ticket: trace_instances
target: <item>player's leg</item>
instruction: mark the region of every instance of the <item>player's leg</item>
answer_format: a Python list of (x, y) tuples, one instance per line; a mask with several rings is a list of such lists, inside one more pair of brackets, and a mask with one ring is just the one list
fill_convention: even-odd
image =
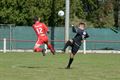
[(44, 42), (47, 46), (49, 50), (50, 49), (51, 52), (54, 56), (55, 54), (55, 49), (53, 47), (49, 42), (48, 36), (44, 36)]
[(70, 53), (70, 56), (68, 64), (66, 68), (66, 69), (70, 69), (70, 67), (74, 59), (74, 54), (72, 53)]
[(45, 56), (45, 52), (46, 50), (39, 47), (43, 44), (42, 39), (41, 41), (38, 37), (38, 41), (37, 39), (35, 46), (34, 47), (34, 52), (42, 52), (43, 56)]
[(49, 48), (51, 52), (54, 56), (55, 54), (55, 50), (52, 45), (48, 42), (46, 42), (46, 44), (48, 48), (48, 50)]
[(35, 45), (34, 48), (34, 52), (42, 52), (42, 49), (38, 47), (41, 45)]
[(72, 45), (73, 41), (74, 40), (68, 40), (65, 45), (63, 49), (61, 50), (64, 52), (65, 52), (67, 47)]
[(42, 52), (43, 56), (45, 56), (45, 51), (47, 50), (40, 48), (39, 49), (40, 45), (35, 45), (34, 48), (34, 52)]
[(70, 69), (70, 67), (74, 59), (75, 54), (76, 54), (79, 49), (79, 46), (78, 46), (74, 44), (73, 43), (70, 55), (70, 58), (68, 64), (66, 68), (69, 69)]

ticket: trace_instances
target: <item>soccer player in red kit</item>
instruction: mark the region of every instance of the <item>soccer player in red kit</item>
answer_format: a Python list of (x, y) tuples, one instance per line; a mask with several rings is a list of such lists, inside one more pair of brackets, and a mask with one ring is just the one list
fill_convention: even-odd
[(37, 36), (37, 40), (35, 45), (34, 48), (34, 52), (42, 52), (43, 56), (45, 56), (45, 51), (47, 50), (40, 48), (41, 45), (46, 44), (48, 48), (49, 48), (53, 55), (55, 54), (55, 51), (51, 44), (49, 44), (48, 39), (47, 33), (49, 32), (48, 29), (48, 28), (45, 24), (40, 22), (38, 18), (39, 17), (34, 17), (34, 22), (33, 26), (32, 26)]

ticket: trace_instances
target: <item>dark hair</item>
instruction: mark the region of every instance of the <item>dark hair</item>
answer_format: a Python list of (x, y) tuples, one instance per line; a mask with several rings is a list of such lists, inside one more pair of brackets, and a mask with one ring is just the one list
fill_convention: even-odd
[(38, 21), (38, 17), (36, 16), (34, 16), (34, 21)]
[(80, 21), (79, 25), (84, 25), (85, 27), (85, 23), (81, 22)]

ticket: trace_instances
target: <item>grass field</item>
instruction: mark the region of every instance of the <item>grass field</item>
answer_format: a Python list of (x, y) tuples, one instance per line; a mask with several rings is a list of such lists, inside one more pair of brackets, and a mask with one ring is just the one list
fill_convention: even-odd
[(5, 53), (7, 54), (0, 53), (0, 80), (120, 80), (120, 54), (87, 54), (85, 55), (81, 54), (77, 54), (72, 65), (72, 69), (65, 69), (66, 66), (68, 62), (69, 56), (68, 54), (58, 54), (54, 56), (49, 54), (47, 56), (43, 57), (42, 54), (32, 53)]

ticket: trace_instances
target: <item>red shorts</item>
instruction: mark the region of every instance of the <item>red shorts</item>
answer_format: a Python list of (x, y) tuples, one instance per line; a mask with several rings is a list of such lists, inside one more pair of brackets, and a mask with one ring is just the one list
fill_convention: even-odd
[(46, 36), (39, 36), (36, 42), (36, 45), (41, 45), (48, 42), (48, 37)]

